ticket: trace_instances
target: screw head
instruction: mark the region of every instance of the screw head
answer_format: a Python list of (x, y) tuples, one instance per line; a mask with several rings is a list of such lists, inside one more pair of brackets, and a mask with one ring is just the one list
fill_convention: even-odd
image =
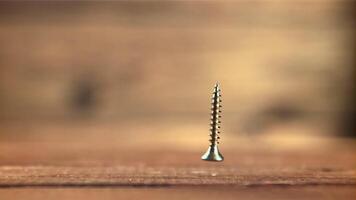
[(224, 158), (219, 151), (218, 147), (216, 145), (214, 146), (209, 146), (208, 150), (206, 152), (201, 158), (202, 160), (209, 161), (223, 161), (224, 159)]

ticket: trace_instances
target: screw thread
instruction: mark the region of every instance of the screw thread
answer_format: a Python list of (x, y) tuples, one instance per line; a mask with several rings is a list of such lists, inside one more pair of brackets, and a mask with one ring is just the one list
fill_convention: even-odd
[(220, 116), (221, 110), (221, 91), (218, 83), (216, 83), (213, 94), (212, 98), (211, 109), (211, 121), (210, 126), (211, 124), (210, 133), (210, 146), (213, 147), (220, 143), (219, 142), (220, 136), (219, 138), (220, 130), (219, 132), (221, 120), (220, 122), (221, 114)]

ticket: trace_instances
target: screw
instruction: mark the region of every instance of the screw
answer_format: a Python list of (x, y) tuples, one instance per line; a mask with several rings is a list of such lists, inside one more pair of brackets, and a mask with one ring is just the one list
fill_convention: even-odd
[(201, 157), (203, 159), (201, 160), (212, 161), (223, 161), (223, 157), (219, 151), (218, 148), (219, 141), (217, 141), (221, 138), (219, 137), (220, 131), (219, 132), (221, 122), (219, 118), (221, 118), (220, 114), (221, 112), (220, 107), (221, 109), (221, 92), (220, 88), (219, 83), (216, 83), (214, 89), (212, 100), (212, 105), (211, 110), (212, 110), (211, 114), (211, 118), (210, 139), (210, 145), (208, 149), (205, 154)]

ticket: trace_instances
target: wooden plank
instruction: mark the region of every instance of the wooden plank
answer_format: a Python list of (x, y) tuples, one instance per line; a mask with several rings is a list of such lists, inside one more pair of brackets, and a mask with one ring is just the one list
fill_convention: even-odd
[[(223, 163), (200, 161), (200, 156), (206, 149), (206, 134), (199, 132), (200, 127), (192, 126), (188, 129), (204, 138), (185, 135), (186, 129), (170, 131), (172, 124), (160, 125), (159, 132), (154, 134), (150, 127), (115, 125), (110, 123), (105, 125), (73, 124), (58, 123), (57, 125), (45, 123), (16, 126), (10, 123), (0, 125), (0, 195), (0, 199), (63, 199), (67, 198), (84, 199), (96, 199), (105, 197), (105, 199), (129, 198), (176, 199), (180, 198), (203, 199), (234, 199), (238, 197), (245, 199), (322, 199), (329, 198), (352, 199), (356, 197), (355, 191), (356, 181), (355, 141), (335, 138), (324, 139), (320, 137), (312, 138), (305, 136), (297, 144), (298, 148), (289, 148), (297, 143), (294, 137), (283, 135), (274, 143), (261, 142), (261, 138), (267, 140), (267, 135), (256, 138), (244, 139), (235, 135), (226, 135), (220, 148), (226, 159)], [(116, 134), (116, 130), (125, 130), (126, 135)], [(182, 138), (190, 138), (190, 140), (180, 140), (178, 135)], [(282, 145), (280, 138), (284, 138)]]
[(0, 189), (0, 199), (25, 199), (29, 200), (48, 199), (76, 199), (80, 200), (83, 199), (87, 200), (100, 199), (158, 199), (168, 199), (172, 200), (181, 199), (194, 199), (198, 200), (221, 199), (246, 199), (251, 200), (264, 199), (283, 200), (287, 199), (291, 200), (298, 199), (303, 199), (307, 200), (311, 199), (315, 200), (322, 199), (337, 199), (350, 200), (355, 199), (356, 195), (355, 186), (345, 186), (341, 187), (337, 186), (324, 186), (302, 187), (245, 187), (223, 186), (198, 186), (192, 187), (188, 186), (186, 187), (137, 187), (133, 188), (127, 187), (116, 188), (118, 187), (100, 188), (87, 187), (81, 188), (44, 188), (40, 189), (36, 188), (24, 188)]
[(132, 166), (128, 167), (122, 166), (118, 166), (106, 167), (108, 166), (96, 167), (89, 166), (83, 167), (38, 166), (4, 166), (0, 168), (0, 186), (5, 187), (38, 186), (161, 186), (184, 185), (238, 185), (243, 186), (306, 185), (356, 185), (356, 170), (336, 170), (330, 169), (323, 171), (319, 169), (295, 169), (286, 167), (281, 169), (260, 169), (250, 170), (237, 167), (233, 168), (218, 167), (176, 167), (172, 166), (168, 167)]

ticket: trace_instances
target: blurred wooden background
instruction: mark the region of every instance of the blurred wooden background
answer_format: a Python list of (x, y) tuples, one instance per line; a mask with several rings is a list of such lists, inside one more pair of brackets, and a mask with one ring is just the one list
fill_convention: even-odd
[[(355, 139), (337, 138), (333, 135), (355, 135), (355, 107), (356, 53), (355, 2), (350, 0), (274, 0), (240, 1), (172, 1), (64, 2), (46, 1), (0, 2), (0, 199), (103, 199), (133, 198), (176, 199), (235, 199), (239, 197), (245, 199), (355, 199), (356, 172), (355, 167)], [(209, 111), (212, 88), (216, 81), (221, 82), (223, 105), (222, 131), (220, 148), (226, 160), (221, 163), (204, 162), (199, 159), (208, 146)]]
[(215, 81), (220, 81), (223, 92), (225, 127), (238, 132), (255, 133), (262, 132), (272, 126), (291, 123), (314, 127), (321, 132), (333, 132), (350, 108), (348, 103), (352, 97), (355, 44), (355, 30), (353, 14), (354, 3), (350, 1), (327, 0), (323, 1), (266, 1), (161, 1), (147, 2), (143, 1), (123, 2), (0, 2), (0, 121), (27, 120), (71, 120), (76, 119), (109, 120), (120, 122), (124, 119), (139, 122), (146, 119), (194, 120), (207, 122), (210, 92)]

